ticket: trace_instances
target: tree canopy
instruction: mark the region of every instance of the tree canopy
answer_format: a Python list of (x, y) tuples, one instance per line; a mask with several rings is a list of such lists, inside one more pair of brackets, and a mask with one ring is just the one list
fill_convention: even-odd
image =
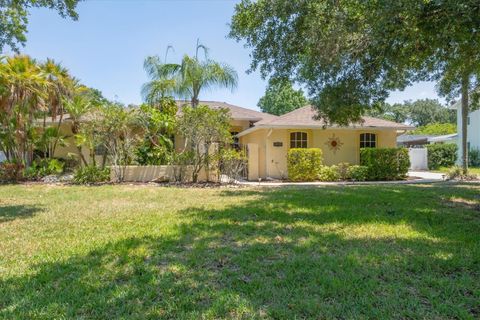
[(424, 126), (435, 123), (456, 123), (456, 111), (448, 109), (441, 104), (437, 99), (421, 99), (419, 100), (411, 101), (406, 101), (403, 103), (398, 103), (392, 104), (384, 103), (377, 109), (368, 110), (367, 114), (376, 117), (401, 123), (405, 122), (417, 126)]
[(24, 45), (26, 41), (26, 37), (28, 21), (29, 9), (42, 7), (55, 10), (64, 18), (69, 17), (75, 20), (78, 19), (78, 15), (76, 11), (76, 6), (80, 0), (0, 0), (0, 53), (6, 45), (13, 50), (18, 52), (18, 45)]
[(411, 132), (411, 134), (424, 135), (442, 135), (453, 134), (457, 132), (457, 128), (455, 124), (449, 123), (432, 123), (427, 125), (416, 128), (415, 130)]
[[(349, 0), (339, 1), (309, 0), (242, 0), (236, 7), (232, 20), (230, 36), (238, 40), (243, 40), (253, 49), (251, 70), (259, 68), (263, 76), (277, 76), (290, 77), (305, 85), (318, 111), (318, 115), (328, 121), (346, 124), (353, 120), (358, 120), (365, 111), (382, 103), (392, 89), (402, 89), (416, 81), (438, 81), (440, 93), (450, 99), (462, 96), (462, 122), (467, 118), (470, 100), (475, 107), (478, 102), (478, 93), (469, 97), (469, 90), (477, 86), (480, 72), (480, 1), (473, 0), (420, 1), (416, 0), (370, 1)], [(466, 141), (467, 132), (465, 128), (462, 137), (464, 172), (467, 166)]]
[(259, 99), (258, 106), (264, 112), (276, 115), (281, 115), (292, 111), (298, 108), (305, 106), (308, 102), (304, 95), (303, 91), (301, 89), (297, 90), (294, 89), (291, 82), (287, 80), (270, 79), (269, 83), (264, 96)]

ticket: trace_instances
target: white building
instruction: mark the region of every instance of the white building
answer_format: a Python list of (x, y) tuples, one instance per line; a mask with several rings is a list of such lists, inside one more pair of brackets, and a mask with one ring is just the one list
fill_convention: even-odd
[[(480, 110), (476, 110), (471, 112), (470, 111), (467, 121), (467, 141), (468, 149), (480, 149)], [(457, 126), (458, 138), (457, 136), (458, 154), (457, 161), (460, 166), (462, 159), (462, 125), (461, 104), (460, 100), (450, 107), (457, 110)]]

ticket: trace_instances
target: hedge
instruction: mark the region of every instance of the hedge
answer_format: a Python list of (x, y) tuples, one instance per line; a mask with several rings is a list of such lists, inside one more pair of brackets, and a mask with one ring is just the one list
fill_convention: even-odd
[(450, 167), (454, 165), (457, 159), (457, 145), (449, 143), (450, 144), (433, 144), (427, 145), (428, 155), (428, 165), (429, 169), (437, 169), (441, 167)]
[(321, 167), (322, 167), (323, 157), (321, 149), (317, 148), (293, 148), (288, 151), (287, 158), (287, 164), (288, 174), (289, 180), (294, 181), (313, 181), (317, 180)]
[(405, 148), (362, 148), (360, 151), (360, 161), (362, 166), (366, 166), (368, 168), (367, 179), (375, 181), (382, 180), (397, 180), (404, 179), (407, 175), (410, 164), (408, 150)]

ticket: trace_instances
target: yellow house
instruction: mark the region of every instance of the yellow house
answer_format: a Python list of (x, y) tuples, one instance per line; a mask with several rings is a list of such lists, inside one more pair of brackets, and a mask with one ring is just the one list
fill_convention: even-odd
[[(310, 105), (280, 116), (276, 116), (222, 102), (208, 101), (201, 101), (200, 103), (214, 109), (225, 108), (229, 110), (231, 118), (231, 132), (236, 144), (246, 149), (248, 156), (248, 180), (269, 179), (283, 179), (288, 177), (287, 166), (287, 153), (290, 148), (319, 148), (323, 151), (324, 165), (332, 165), (344, 162), (352, 164), (360, 164), (360, 148), (367, 147), (385, 148), (390, 147), (396, 147), (397, 136), (412, 128), (406, 125), (370, 117), (363, 117), (363, 121), (345, 127), (335, 126), (326, 126), (323, 121), (314, 119), (315, 111)], [(79, 150), (75, 147), (73, 135), (71, 131), (71, 121), (66, 114), (60, 131), (68, 136), (68, 145), (57, 148), (55, 156), (61, 158), (73, 155), (79, 156)], [(181, 136), (175, 135), (175, 147), (177, 151), (181, 151), (185, 145)], [(102, 159), (103, 150), (96, 150), (96, 158), (99, 164)], [(88, 149), (82, 146), (81, 151), (85, 158), (89, 158)], [(185, 101), (178, 101), (179, 107), (185, 105)]]
[(250, 127), (236, 134), (241, 144), (248, 147), (248, 179), (252, 180), (273, 178), (278, 179), (288, 178), (287, 165), (287, 153), (290, 148), (321, 148), (325, 165), (332, 165), (344, 162), (352, 164), (360, 164), (360, 148), (369, 147), (381, 148), (396, 147), (397, 136), (412, 128), (410, 126), (372, 117), (364, 117), (362, 122), (343, 127), (337, 126), (326, 126), (323, 121), (314, 119), (315, 111), (311, 106), (307, 106), (278, 117), (268, 116), (264, 119), (256, 122)]

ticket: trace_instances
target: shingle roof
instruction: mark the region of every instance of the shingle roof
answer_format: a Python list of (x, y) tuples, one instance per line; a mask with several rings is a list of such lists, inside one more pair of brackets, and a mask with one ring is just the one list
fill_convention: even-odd
[[(318, 120), (314, 119), (316, 112), (312, 106), (307, 106), (300, 108), (283, 115), (270, 120), (263, 120), (256, 123), (255, 126), (289, 126), (296, 127), (294, 126), (305, 127), (324, 127), (325, 123), (322, 119)], [(353, 123), (347, 127), (353, 128), (362, 127), (396, 128), (400, 130), (405, 129), (411, 129), (414, 127), (382, 119), (364, 116), (362, 123)], [(337, 127), (339, 126), (333, 125), (332, 127)]]
[[(273, 120), (277, 118), (277, 116), (266, 113), (261, 112), (246, 108), (233, 105), (225, 102), (209, 101), (200, 101), (199, 104), (202, 105), (206, 105), (209, 107), (214, 109), (225, 108), (230, 110), (231, 117), (236, 120), (261, 121), (259, 120), (268, 121)], [(181, 107), (186, 105), (190, 105), (190, 101), (177, 101), (177, 105), (179, 106), (179, 112), (181, 112)]]

